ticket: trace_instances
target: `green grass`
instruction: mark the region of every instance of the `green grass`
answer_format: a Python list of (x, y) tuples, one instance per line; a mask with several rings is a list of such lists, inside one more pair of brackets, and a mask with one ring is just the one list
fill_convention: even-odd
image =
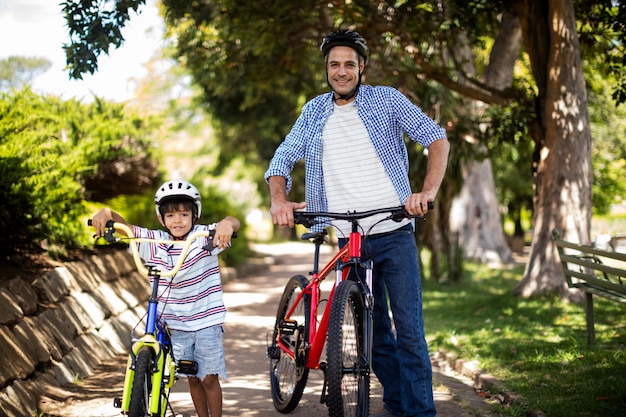
[[(424, 317), (430, 351), (443, 350), (456, 353), (465, 360), (477, 360), (482, 370), (495, 376), (507, 389), (522, 396), (530, 409), (549, 417), (626, 416), (626, 306), (595, 296), (596, 345), (592, 348), (587, 347), (584, 307), (545, 297), (529, 300), (515, 298), (512, 291), (524, 272), (522, 267), (509, 270), (500, 270), (465, 262), (465, 277), (460, 284), (438, 284), (428, 281), (424, 282), (423, 295)], [(504, 416), (513, 417), (526, 415), (517, 407), (501, 407), (496, 410)]]

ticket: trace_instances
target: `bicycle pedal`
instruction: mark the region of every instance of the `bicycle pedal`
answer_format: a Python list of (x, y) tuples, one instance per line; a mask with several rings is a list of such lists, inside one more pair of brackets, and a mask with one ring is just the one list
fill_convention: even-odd
[(121, 398), (117, 397), (115, 397), (113, 401), (113, 404), (114, 408), (121, 408), (122, 401)]
[(186, 360), (180, 360), (178, 363), (178, 372), (182, 374), (191, 375), (196, 375), (198, 371), (198, 364), (196, 361)]
[(269, 346), (267, 349), (267, 353), (269, 358), (273, 360), (277, 360), (280, 359), (280, 348), (277, 346)]
[(279, 327), (281, 335), (293, 335), (297, 329), (297, 322), (294, 320), (282, 320)]

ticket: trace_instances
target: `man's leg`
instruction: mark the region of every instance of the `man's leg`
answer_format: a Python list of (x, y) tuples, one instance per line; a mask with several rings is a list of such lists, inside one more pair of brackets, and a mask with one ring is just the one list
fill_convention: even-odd
[(387, 304), (387, 295), (383, 280), (375, 276), (373, 282), (374, 305), (373, 324), (373, 348), (372, 367), (373, 371), (383, 387), (383, 402), (387, 410), (400, 416), (402, 412), (402, 398), (401, 385), (398, 380), (398, 376), (400, 372), (398, 359), (396, 349), (396, 341), (391, 326)]
[[(387, 382), (381, 381), (385, 389), (385, 397), (394, 396), (386, 402), (389, 410), (399, 415), (429, 417), (435, 415), (432, 387), (432, 370), (423, 326), (421, 291), (421, 281), (414, 236), (412, 232), (400, 232), (382, 236), (375, 240), (371, 239), (369, 245), (374, 254), (373, 258), (375, 270), (375, 291), (380, 291), (379, 285), (384, 282), (393, 316), (397, 339), (393, 345), (389, 342), (389, 334), (386, 330), (385, 308), (376, 309), (375, 323), (374, 362), (378, 377), (380, 372)], [(402, 413), (391, 407), (393, 401), (400, 401)], [(380, 297), (376, 299), (378, 308), (383, 301)]]

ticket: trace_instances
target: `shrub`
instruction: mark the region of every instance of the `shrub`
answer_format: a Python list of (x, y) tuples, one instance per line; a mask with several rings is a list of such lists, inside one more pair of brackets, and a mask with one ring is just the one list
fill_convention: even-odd
[[(150, 135), (151, 122), (138, 123), (138, 118), (133, 115), (126, 115), (121, 105), (98, 102), (86, 106), (75, 100), (65, 101), (55, 97), (45, 97), (34, 94), (28, 87), (22, 90), (0, 96), (0, 170), (2, 187), (0, 204), (1, 224), (3, 232), (0, 236), (0, 249), (8, 257), (12, 252), (44, 247), (62, 255), (65, 248), (79, 247), (85, 231), (85, 225), (81, 223), (85, 210), (83, 202), (87, 194), (86, 178), (92, 178), (107, 165), (107, 161), (118, 161), (125, 158), (133, 162), (132, 156), (140, 155), (139, 159), (148, 161), (152, 159)], [(145, 177), (157, 177), (156, 169), (126, 173), (129, 181), (137, 183), (132, 177), (140, 177), (146, 182)], [(155, 163), (145, 165), (155, 167)]]

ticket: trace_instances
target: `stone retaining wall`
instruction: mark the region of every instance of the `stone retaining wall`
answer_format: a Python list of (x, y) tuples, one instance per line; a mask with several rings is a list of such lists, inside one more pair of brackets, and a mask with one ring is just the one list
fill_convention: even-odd
[(4, 277), (0, 281), (0, 417), (41, 416), (40, 403), (43, 398), (52, 396), (63, 385), (90, 375), (95, 367), (103, 361), (128, 351), (131, 331), (144, 315), (146, 303), (150, 295), (149, 281), (137, 272), (131, 257), (126, 251), (106, 250), (81, 262), (73, 262), (46, 272), (29, 283), (21, 279)]

